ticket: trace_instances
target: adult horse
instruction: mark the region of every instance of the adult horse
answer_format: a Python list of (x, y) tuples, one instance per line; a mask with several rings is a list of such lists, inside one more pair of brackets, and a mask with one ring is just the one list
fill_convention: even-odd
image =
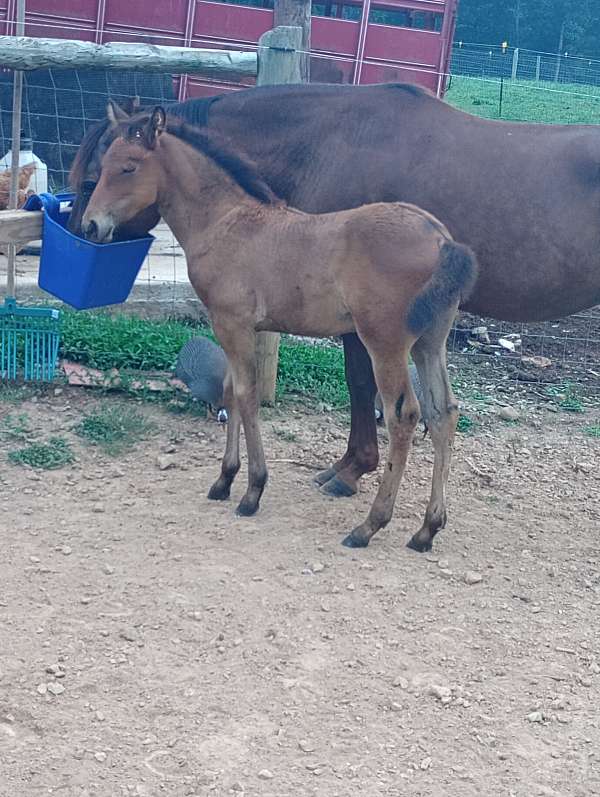
[[(172, 106), (167, 110), (224, 135), (253, 161), (273, 191), (291, 205), (308, 212), (330, 212), (379, 201), (410, 201), (440, 219), (454, 238), (472, 247), (480, 265), (478, 284), (462, 309), (503, 320), (544, 320), (562, 316), (600, 303), (600, 132), (593, 126), (519, 124), (486, 120), (458, 111), (421, 88), (403, 83), (356, 87), (311, 84), (255, 88)], [(351, 402), (351, 428), (347, 451), (341, 459), (316, 478), (329, 495), (350, 495), (356, 491), (359, 476), (376, 468), (378, 461), (374, 400), (376, 388), (369, 356), (355, 334), (343, 337)], [(77, 154), (72, 173), (72, 186), (79, 194), (72, 211), (72, 229), (77, 232), (92, 189), (99, 178), (102, 157), (114, 136), (106, 121), (87, 133)], [(147, 216), (140, 221), (140, 229), (147, 229)], [(156, 208), (146, 211), (158, 219)]]

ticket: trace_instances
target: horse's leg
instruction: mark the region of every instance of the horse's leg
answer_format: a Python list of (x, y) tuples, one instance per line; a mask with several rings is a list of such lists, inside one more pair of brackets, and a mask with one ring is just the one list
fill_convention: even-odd
[(418, 370), (422, 388), (422, 410), (423, 418), (430, 432), (434, 447), (434, 463), (431, 494), (422, 527), (409, 541), (408, 547), (420, 552), (431, 550), (433, 538), (446, 524), (446, 490), (450, 469), (453, 445), (458, 417), (458, 406), (450, 385), (446, 364), (446, 352), (445, 345), (448, 327), (443, 324), (438, 324), (435, 329), (429, 332), (413, 346), (413, 357)]
[(389, 452), (379, 489), (367, 518), (344, 539), (343, 544), (349, 547), (366, 547), (373, 535), (390, 521), (401, 480), (404, 472), (414, 433), (420, 415), (418, 401), (413, 389), (408, 368), (408, 350), (391, 350), (379, 352), (371, 347), (370, 350), (373, 361), (377, 383), (382, 397), (389, 438)]
[(257, 376), (256, 351), (256, 336), (253, 330), (235, 325), (228, 319), (222, 324), (215, 317), (213, 324), (216, 335), (225, 352), (233, 378), (234, 403), (240, 415), (244, 430), (248, 460), (248, 488), (236, 510), (238, 515), (251, 516), (258, 510), (260, 499), (267, 481), (267, 471), (258, 419), (258, 398), (256, 382)]
[(228, 417), (226, 447), (222, 462), (220, 476), (212, 486), (207, 497), (212, 500), (225, 500), (229, 498), (231, 486), (240, 468), (239, 444), (241, 421), (240, 414), (233, 393), (233, 384), (231, 372), (229, 370), (224, 385), (224, 405), (227, 410)]
[(346, 380), (348, 384), (351, 404), (351, 421), (350, 434), (346, 451), (342, 458), (331, 467), (316, 476), (315, 481), (324, 493), (337, 497), (351, 496), (357, 492), (359, 479), (365, 473), (375, 471), (379, 462), (374, 399), (377, 391), (370, 357), (364, 346), (356, 334), (343, 335)]

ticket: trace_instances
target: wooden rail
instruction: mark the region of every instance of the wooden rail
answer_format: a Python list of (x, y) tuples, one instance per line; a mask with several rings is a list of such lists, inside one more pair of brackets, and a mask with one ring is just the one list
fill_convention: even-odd
[(181, 74), (197, 74), (212, 78), (233, 81), (256, 76), (258, 68), (257, 52), (230, 51), (131, 43), (109, 43), (102, 45), (76, 40), (64, 39), (0, 36), (0, 65), (17, 70), (31, 70), (44, 68), (61, 69), (79, 69), (83, 68), (154, 71)]
[(21, 245), (41, 238), (42, 233), (43, 215), (43, 211), (6, 210), (0, 212), (0, 245), (5, 245), (10, 244)]

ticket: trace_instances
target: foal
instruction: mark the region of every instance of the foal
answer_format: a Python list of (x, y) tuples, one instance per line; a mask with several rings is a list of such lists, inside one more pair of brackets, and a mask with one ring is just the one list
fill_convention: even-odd
[(163, 108), (129, 117), (109, 105), (109, 117), (117, 135), (103, 159), (102, 174), (85, 213), (83, 228), (89, 239), (109, 243), (115, 229), (155, 203), (186, 254), (190, 282), (208, 310), (215, 333), (228, 356), (231, 372), (226, 398), (229, 415), (227, 442), (220, 475), (209, 491), (209, 499), (225, 500), (240, 466), (239, 449), (240, 424), (244, 427), (248, 457), (248, 488), (236, 511), (243, 516), (255, 514), (268, 477), (258, 422), (255, 344), (257, 331), (275, 331), (314, 336), (337, 336), (356, 331), (372, 358), (389, 433), (389, 455), (379, 489), (367, 518), (343, 540), (348, 547), (365, 547), (373, 535), (390, 521), (420, 410), (407, 369), (410, 352), (417, 366), (423, 391), (422, 412), (431, 434), (435, 451), (432, 490), (423, 525), (408, 544), (417, 551), (430, 550), (433, 538), (446, 523), (445, 492), (458, 413), (445, 366), (445, 343), (459, 302), (465, 299), (475, 281), (477, 266), (471, 250), (453, 241), (444, 226), (428, 213), (408, 204), (375, 204), (340, 212), (312, 216), (289, 208), (277, 199), (250, 162), (231, 149), (226, 141), (174, 119), (167, 124)]

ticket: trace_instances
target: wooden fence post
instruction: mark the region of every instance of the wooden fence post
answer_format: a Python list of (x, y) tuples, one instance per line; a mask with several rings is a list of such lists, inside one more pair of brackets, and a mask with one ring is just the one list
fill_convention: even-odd
[[(295, 26), (279, 26), (263, 34), (259, 41), (259, 49), (257, 85), (282, 84), (290, 84), (303, 82), (302, 65), (302, 28)], [(260, 403), (273, 404), (275, 397), (280, 333), (262, 332), (257, 335), (256, 353), (257, 357), (257, 389)]]

